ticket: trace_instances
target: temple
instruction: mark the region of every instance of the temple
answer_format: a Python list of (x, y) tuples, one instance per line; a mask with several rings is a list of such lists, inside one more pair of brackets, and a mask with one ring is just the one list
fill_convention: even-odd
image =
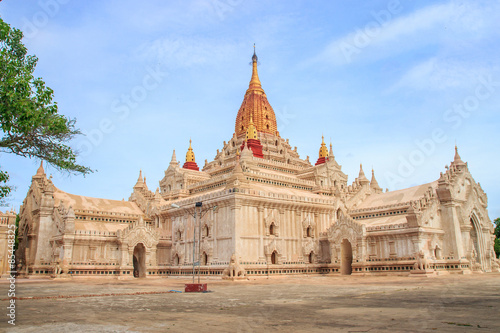
[(317, 160), (314, 165), (306, 158), (301, 158), (296, 148), (278, 132), (275, 114), (262, 87), (257, 70), (257, 56), (254, 50), (250, 83), (236, 116), (234, 132), (217, 152), (213, 160), (205, 162), (201, 170), (195, 160), (196, 142), (190, 140), (184, 165), (177, 161), (175, 150), (156, 191), (150, 190), (141, 171), (128, 201), (101, 199), (70, 194), (58, 189), (46, 175), (42, 164), (33, 177), (31, 186), (20, 210), (18, 261), (18, 270), (28, 276), (111, 276), (120, 278), (192, 275), (193, 257), (201, 274), (234, 278), (286, 274), (426, 275), (499, 271), (499, 264), (493, 249), (493, 225), (488, 216), (486, 194), (470, 174), (467, 163), (463, 162), (456, 147), (454, 159), (435, 181), (406, 189), (384, 192), (377, 182), (374, 170), (369, 181), (360, 165), (359, 175), (351, 183), (334, 156), (331, 143), (329, 151), (322, 137)]

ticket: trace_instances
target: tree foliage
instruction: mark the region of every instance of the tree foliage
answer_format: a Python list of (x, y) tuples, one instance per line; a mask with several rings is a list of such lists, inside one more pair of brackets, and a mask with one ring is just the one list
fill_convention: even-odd
[(494, 221), (495, 227), (494, 233), (496, 237), (495, 241), (494, 248), (497, 258), (499, 258), (500, 256), (500, 218), (496, 218)]
[[(22, 42), (23, 34), (20, 30), (11, 27), (0, 18), (0, 122), (1, 126), (0, 153), (11, 153), (30, 158), (38, 158), (47, 162), (58, 170), (78, 174), (86, 174), (93, 171), (89, 168), (76, 163), (76, 153), (66, 143), (81, 132), (75, 126), (75, 119), (70, 119), (58, 113), (57, 103), (53, 101), (53, 90), (46, 86), (44, 81), (40, 78), (35, 78), (34, 72), (38, 59), (35, 55), (27, 55), (27, 49)], [(0, 170), (0, 198), (7, 196), (11, 190), (7, 183), (9, 177), (8, 173)]]

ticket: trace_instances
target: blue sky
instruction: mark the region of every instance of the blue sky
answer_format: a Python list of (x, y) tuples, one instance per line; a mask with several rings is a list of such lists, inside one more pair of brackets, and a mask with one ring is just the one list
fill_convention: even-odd
[[(82, 153), (78, 161), (98, 171), (86, 177), (65, 175), (49, 168), (56, 186), (70, 193), (121, 200), (129, 197), (140, 170), (146, 175), (149, 188), (155, 190), (175, 150), (182, 163), (191, 137), (198, 166), (214, 158), (217, 149), (233, 135), (235, 118), (250, 79), (253, 42), (257, 45), (260, 79), (277, 116), (279, 131), (305, 157), (316, 160), (322, 136), (332, 142), (335, 156), (352, 183), (362, 162), (366, 173), (373, 167), (381, 187), (395, 190), (436, 180), (453, 158), (455, 141), (463, 159), (488, 195), (490, 218), (500, 217), (499, 145), (500, 65), (500, 1), (305, 1), (193, 0), (171, 1), (84, 1), (57, 0), (23, 1), (5, 0), (0, 3), (0, 14), (6, 22), (24, 31), (29, 52), (40, 57), (36, 72), (55, 92), (60, 112), (77, 120), (77, 126), (87, 135), (76, 138), (71, 145)], [(8, 202), (18, 210), (39, 162), (2, 154), (0, 162), (2, 168), (9, 171), (16, 190)]]

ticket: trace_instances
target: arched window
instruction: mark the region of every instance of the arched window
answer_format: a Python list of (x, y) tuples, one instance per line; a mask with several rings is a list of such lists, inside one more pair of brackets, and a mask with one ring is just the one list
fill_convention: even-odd
[(315, 253), (311, 252), (308, 257), (309, 263), (313, 263), (314, 259), (314, 254)]
[(278, 252), (274, 251), (271, 256), (271, 264), (277, 264), (277, 253)]
[(206, 252), (203, 252), (202, 259), (202, 264), (203, 266), (208, 265), (208, 256)]
[(266, 128), (269, 129), (269, 125), (266, 125)]
[(177, 266), (178, 266), (180, 262), (180, 259), (177, 253), (174, 257), (174, 265)]
[(275, 235), (275, 226), (274, 222), (272, 223), (271, 224), (269, 228), (269, 234), (271, 235)]
[(179, 229), (176, 234), (176, 236), (177, 240), (181, 240), (182, 238), (182, 233)]
[(308, 226), (306, 230), (306, 237), (312, 237), (312, 230), (311, 226)]
[(206, 224), (203, 228), (202, 234), (204, 237), (208, 237), (209, 235), (209, 228)]

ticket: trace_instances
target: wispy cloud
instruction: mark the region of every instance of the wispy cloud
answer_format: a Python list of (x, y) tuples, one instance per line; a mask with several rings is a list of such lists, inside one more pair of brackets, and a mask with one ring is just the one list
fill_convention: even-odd
[(417, 63), (402, 74), (401, 78), (385, 92), (392, 93), (403, 88), (409, 88), (419, 90), (428, 90), (441, 91), (447, 89), (457, 89), (469, 87), (471, 84), (475, 84), (479, 77), (483, 77), (492, 72), (499, 70), (498, 66), (486, 66), (482, 64), (471, 63), (450, 58), (432, 57), (428, 59)]
[(320, 54), (308, 61), (309, 64), (325, 63), (340, 66), (355, 62), (373, 62), (384, 58), (388, 58), (409, 51), (439, 44), (439, 48), (445, 47), (457, 42), (457, 38), (465, 38), (472, 37), (477, 39), (486, 34), (491, 34), (489, 23), (497, 16), (498, 4), (496, 3), (487, 6), (474, 3), (447, 2), (449, 3), (432, 5), (403, 16), (398, 16), (397, 12), (392, 13), (388, 11), (386, 15), (381, 18), (376, 16), (376, 11), (372, 13), (373, 20), (343, 36), (334, 40), (328, 44)]
[(213, 65), (225, 59), (232, 59), (240, 47), (236, 44), (219, 39), (217, 40), (209, 38), (198, 38), (193, 36), (187, 37), (176, 36), (172, 37), (160, 38), (150, 42), (142, 44), (138, 49), (135, 56), (151, 61), (155, 61), (177, 67), (188, 67), (202, 64), (209, 62)]

